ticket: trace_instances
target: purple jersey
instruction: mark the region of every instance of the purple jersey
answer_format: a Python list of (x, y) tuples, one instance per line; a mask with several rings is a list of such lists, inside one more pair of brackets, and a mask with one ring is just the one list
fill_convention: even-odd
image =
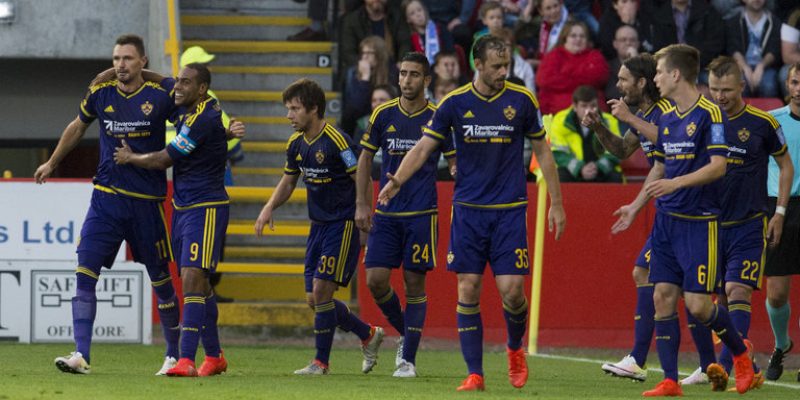
[[(649, 123), (656, 125), (658, 125), (658, 121), (661, 116), (669, 111), (674, 106), (667, 98), (662, 98), (652, 105), (644, 112), (640, 110), (636, 114), (637, 117)], [(652, 167), (654, 163), (653, 157), (655, 148), (655, 145), (637, 130), (631, 128), (631, 132), (635, 134), (639, 139), (641, 147), (647, 159), (650, 166)]]
[(168, 78), (159, 83), (146, 82), (134, 92), (129, 94), (123, 92), (117, 87), (118, 81), (115, 80), (92, 86), (80, 105), (79, 118), (87, 124), (99, 118), (99, 130), (100, 159), (94, 182), (101, 187), (119, 194), (142, 199), (163, 200), (166, 195), (166, 175), (164, 171), (145, 169), (129, 165), (118, 165), (114, 162), (113, 155), (116, 148), (121, 146), (121, 140), (125, 140), (135, 153), (146, 153), (158, 151), (164, 148), (165, 138), (165, 121), (171, 118), (177, 109), (172, 98), (174, 79)]

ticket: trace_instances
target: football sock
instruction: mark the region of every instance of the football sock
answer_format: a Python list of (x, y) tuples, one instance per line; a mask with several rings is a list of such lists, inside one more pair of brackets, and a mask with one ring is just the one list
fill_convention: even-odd
[(404, 319), (399, 298), (393, 289), (390, 287), (389, 291), (385, 294), (375, 298), (376, 303), (382, 311), (391, 325), (400, 335), (404, 335)]
[(680, 327), (677, 313), (665, 318), (655, 318), (655, 323), (656, 347), (665, 378), (671, 379), (677, 382), (678, 378), (678, 353), (680, 342)]
[(701, 371), (705, 372), (708, 365), (716, 362), (716, 356), (714, 348), (713, 338), (710, 329), (694, 317), (687, 308), (687, 324), (698, 352)]
[(72, 299), (72, 307), (73, 329), (76, 351), (82, 354), (86, 362), (90, 364), (90, 353), (92, 337), (93, 325), (96, 316), (97, 300), (95, 291), (97, 282), (99, 278), (99, 274), (93, 271), (88, 268), (79, 266), (76, 271), (76, 294)]
[(217, 324), (218, 318), (218, 312), (217, 299), (215, 293), (205, 299), (205, 316), (204, 325), (201, 332), (201, 338), (206, 356), (215, 357), (219, 357), (221, 351)]
[(503, 304), (503, 313), (507, 328), (507, 345), (510, 350), (518, 350), (522, 344), (522, 339), (525, 333), (527, 325), (528, 303), (526, 298), (524, 298), (524, 302), (515, 308), (512, 308), (504, 303)]
[(714, 309), (710, 318), (708, 321), (704, 322), (705, 325), (714, 330), (714, 331), (721, 340), (730, 350), (734, 356), (744, 353), (747, 349), (741, 337), (734, 326), (725, 307), (718, 304), (714, 304)]
[(457, 304), (457, 324), (462, 354), (468, 368), (469, 374), (477, 374), (483, 376), (482, 360), (483, 352), (483, 330), (479, 304), (466, 304), (459, 302)]
[[(729, 301), (728, 306), (730, 319), (738, 332), (744, 339), (748, 338), (751, 316), (751, 306), (750, 302), (744, 301)], [(726, 371), (730, 372), (733, 364), (731, 353), (727, 346), (723, 346), (719, 357), (720, 363), (725, 369)], [(754, 362), (753, 365), (755, 374), (760, 370)]]
[(654, 316), (655, 312), (653, 298), (654, 288), (654, 284), (646, 284), (637, 287), (636, 313), (634, 319), (634, 331), (635, 339), (634, 346), (630, 354), (635, 360), (638, 365), (643, 368), (646, 362), (652, 340), (654, 329)]
[(166, 344), (166, 351), (165, 356), (179, 358), (180, 324), (180, 313), (178, 301), (171, 280), (171, 276), (167, 275), (159, 280), (151, 282), (156, 295), (159, 317)]
[(421, 338), (427, 310), (427, 296), (423, 294), (415, 297), (407, 297), (407, 302), (405, 312), (405, 324), (403, 348), (403, 359), (415, 365), (416, 363), (415, 359)]
[(356, 316), (352, 314), (348, 306), (339, 300), (333, 300), (334, 305), (335, 305), (336, 319), (338, 325), (342, 330), (356, 334), (362, 341), (368, 339), (370, 336), (370, 331), (371, 327)]
[(201, 293), (184, 293), (183, 322), (181, 331), (180, 350), (180, 357), (189, 359), (195, 362), (195, 358), (200, 338), (200, 332), (202, 328), (205, 317), (205, 296)]
[(315, 359), (326, 365), (329, 364), (329, 359), (335, 331), (337, 324), (337, 316), (336, 307), (333, 300), (325, 303), (315, 305), (315, 316), (314, 327), (316, 351)]
[(785, 350), (789, 347), (790, 341), (788, 334), (788, 326), (791, 310), (790, 305), (788, 302), (782, 306), (777, 308), (770, 306), (768, 299), (766, 302), (766, 307), (770, 322), (771, 327), (775, 338), (775, 348)]

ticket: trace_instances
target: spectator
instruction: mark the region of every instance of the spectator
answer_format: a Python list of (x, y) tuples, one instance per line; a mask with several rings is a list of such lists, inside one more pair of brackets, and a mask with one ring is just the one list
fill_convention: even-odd
[(472, 30), (469, 25), (477, 3), (476, 0), (447, 1), (435, 0), (423, 0), (431, 18), (434, 22), (447, 27), (455, 41), (462, 49), (469, 49), (472, 42)]
[(473, 35), (473, 42), (469, 54), (469, 62), (471, 70), (475, 72), (475, 67), (473, 53), (473, 49), (476, 42), (482, 37), (486, 35), (498, 36), (503, 26), (504, 17), (503, 14), (503, 8), (499, 2), (490, 0), (483, 3), (479, 10), (479, 15), (484, 27)]
[(536, 75), (536, 80), (540, 101), (540, 109), (543, 114), (555, 113), (570, 106), (573, 91), (578, 87), (584, 85), (592, 86), (598, 91), (601, 104), (605, 104), (602, 92), (608, 79), (608, 66), (600, 51), (592, 48), (588, 37), (589, 33), (588, 28), (582, 21), (568, 21), (561, 33), (557, 46), (543, 58)]
[[(370, 97), (371, 101), (370, 110), (373, 111), (382, 104), (394, 98), (398, 97), (398, 91), (394, 86), (388, 85), (379, 85), (372, 89)], [(357, 123), (356, 134), (354, 137), (360, 139), (366, 131), (371, 114), (371, 112), (358, 119)]]
[(725, 21), (727, 34), (727, 53), (733, 57), (743, 73), (745, 81), (744, 97), (777, 97), (779, 92), (778, 88), (776, 63), (780, 65), (780, 21), (764, 8), (764, 0), (743, 0), (745, 7), (739, 14)]
[(341, 125), (344, 131), (352, 136), (355, 131), (357, 119), (370, 113), (370, 98), (373, 88), (383, 85), (391, 85), (397, 82), (397, 69), (389, 58), (385, 41), (377, 36), (369, 36), (361, 41), (359, 46), (360, 52), (360, 57), (356, 66), (349, 68), (346, 75), (344, 106), (342, 113)]
[[(742, 4), (743, 0), (710, 0), (711, 4), (714, 8), (721, 16), (725, 20), (738, 16), (744, 8)], [(784, 15), (777, 12), (776, 7), (777, 7), (775, 0), (766, 0), (766, 9), (773, 13), (773, 15)], [(797, 0), (777, 0), (780, 2), (791, 2)]]
[(434, 104), (438, 104), (442, 99), (445, 96), (450, 92), (454, 90), (458, 87), (458, 82), (452, 79), (439, 79), (434, 82), (433, 87), (433, 95), (431, 100)]
[(355, 65), (359, 56), (359, 44), (368, 36), (377, 36), (384, 39), (390, 60), (394, 60), (396, 56), (404, 54), (411, 49), (410, 33), (404, 17), (396, 13), (387, 13), (387, 0), (364, 0), (364, 5), (345, 15), (342, 20), (339, 44), (340, 69), (345, 70)]
[[(780, 71), (780, 82), (786, 82), (788, 78), (788, 72), (791, 65), (800, 62), (800, 6), (796, 6), (788, 15), (788, 17), (781, 27), (781, 54), (784, 65)], [(781, 85), (784, 97), (789, 95), (785, 85)]]
[[(719, 14), (705, 0), (653, 0), (652, 5), (646, 9), (642, 7), (652, 25), (653, 34), (651, 38), (653, 42), (653, 49), (656, 51), (671, 44), (680, 43), (696, 47), (700, 52), (700, 74), (698, 80), (701, 84), (706, 85), (708, 75), (706, 67), (712, 59), (722, 54), (725, 49), (725, 39), (724, 24)], [(651, 3), (645, 2), (643, 6)]]
[(502, 28), (496, 36), (504, 40), (509, 49), (513, 49), (511, 60), (511, 63), (508, 69), (508, 79), (511, 80), (515, 78), (519, 79), (520, 84), (535, 94), (535, 75), (532, 68), (520, 55), (515, 44), (514, 35), (513, 31), (508, 28)]
[(575, 19), (584, 22), (587, 26), (592, 34), (593, 35), (597, 35), (599, 28), (599, 24), (592, 12), (594, 0), (564, 0), (564, 4), (571, 16)]
[(419, 52), (425, 54), (431, 66), (435, 61), (435, 56), (442, 50), (452, 50), (453, 46), (452, 37), (449, 31), (445, 29), (439, 24), (430, 19), (428, 12), (421, 0), (404, 0), (401, 6), (411, 33), (411, 39), (412, 51)]
[(434, 74), (433, 79), (434, 84), (438, 80), (455, 80), (459, 86), (467, 83), (469, 80), (462, 74), (458, 57), (456, 53), (452, 52), (441, 51), (436, 55), (433, 67)]
[(600, 47), (606, 59), (610, 60), (618, 56), (614, 43), (615, 36), (619, 27), (623, 25), (628, 25), (633, 26), (636, 31), (640, 44), (640, 50), (647, 52), (653, 52), (653, 43), (649, 38), (650, 29), (651, 25), (645, 15), (639, 11), (639, 2), (636, 0), (614, 0), (611, 7), (607, 8), (601, 17), (598, 39)]
[(328, 9), (328, 0), (309, 0), (307, 13), (308, 17), (311, 21), (311, 24), (303, 30), (286, 38), (289, 41), (328, 41), (329, 39), (325, 31), (324, 24), (327, 19)]
[[(619, 158), (606, 151), (592, 129), (584, 126), (580, 122), (588, 112), (598, 112), (597, 94), (594, 88), (590, 86), (580, 86), (572, 93), (572, 105), (556, 114), (553, 118), (549, 133), (554, 158), (558, 167), (560, 182), (623, 182)], [(600, 112), (601, 123), (615, 135), (620, 136), (618, 121), (610, 113)]]
[(620, 25), (617, 29), (613, 43), (615, 51), (615, 57), (609, 61), (609, 78), (605, 90), (605, 94), (606, 98), (618, 98), (622, 95), (616, 85), (618, 80), (617, 75), (623, 62), (628, 59), (637, 55), (640, 44), (638, 34), (635, 28), (629, 25)]
[(511, 27), (515, 26), (519, 19), (523, 9), (529, 2), (526, 0), (499, 0), (502, 7), (504, 16), (504, 26)]
[[(538, 67), (543, 56), (555, 47), (561, 32), (569, 17), (567, 9), (560, 0), (544, 0), (538, 1), (531, 0), (523, 13), (522, 19), (527, 22), (518, 25), (515, 34), (518, 42), (526, 53), (525, 57), (534, 69)], [(530, 19), (537, 4), (539, 17)]]

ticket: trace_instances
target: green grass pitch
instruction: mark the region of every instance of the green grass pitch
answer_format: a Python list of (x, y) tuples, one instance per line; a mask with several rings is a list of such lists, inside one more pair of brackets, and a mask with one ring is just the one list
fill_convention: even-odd
[[(380, 353), (379, 364), (372, 373), (365, 375), (360, 372), (361, 356), (354, 343), (335, 343), (331, 359), (331, 374), (327, 376), (297, 377), (292, 375), (293, 370), (303, 367), (314, 355), (311, 346), (269, 344), (225, 347), (230, 366), (227, 375), (207, 378), (169, 378), (152, 376), (161, 365), (163, 346), (96, 344), (93, 348), (93, 370), (91, 375), (72, 375), (59, 372), (53, 365), (53, 357), (66, 354), (72, 345), (32, 345), (0, 343), (0, 399), (147, 399), (299, 399), (306, 400), (329, 399), (351, 400), (364, 399), (443, 399), (458, 398), (505, 399), (641, 399), (641, 392), (654, 386), (661, 378), (660, 372), (651, 370), (647, 383), (641, 384), (604, 375), (599, 368), (601, 358), (609, 359), (618, 357), (618, 353), (574, 350), (548, 350), (551, 356), (529, 356), (531, 375), (527, 386), (520, 390), (512, 388), (507, 380), (505, 352), (488, 350), (484, 356), (487, 391), (482, 393), (456, 393), (455, 388), (465, 376), (465, 367), (460, 352), (452, 345), (450, 350), (421, 350), (417, 361), (420, 378), (414, 379), (392, 378), (394, 350), (390, 339)], [(800, 399), (800, 383), (795, 382), (796, 370), (787, 368), (781, 381), (746, 394), (746, 398), (761, 399)], [(713, 393), (704, 385), (684, 388), (685, 397), (701, 399), (744, 398), (735, 393)], [(680, 368), (682, 372), (689, 372), (693, 367), (687, 363)]]

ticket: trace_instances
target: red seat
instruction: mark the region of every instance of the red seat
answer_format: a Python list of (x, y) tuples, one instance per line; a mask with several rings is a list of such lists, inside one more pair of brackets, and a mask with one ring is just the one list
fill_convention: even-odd
[(783, 101), (779, 98), (745, 98), (744, 101), (752, 106), (765, 111), (770, 111), (784, 106)]
[(626, 159), (621, 161), (621, 167), (623, 171), (623, 175), (627, 178), (628, 181), (643, 181), (649, 173), (651, 167), (641, 148), (638, 148), (631, 156)]

